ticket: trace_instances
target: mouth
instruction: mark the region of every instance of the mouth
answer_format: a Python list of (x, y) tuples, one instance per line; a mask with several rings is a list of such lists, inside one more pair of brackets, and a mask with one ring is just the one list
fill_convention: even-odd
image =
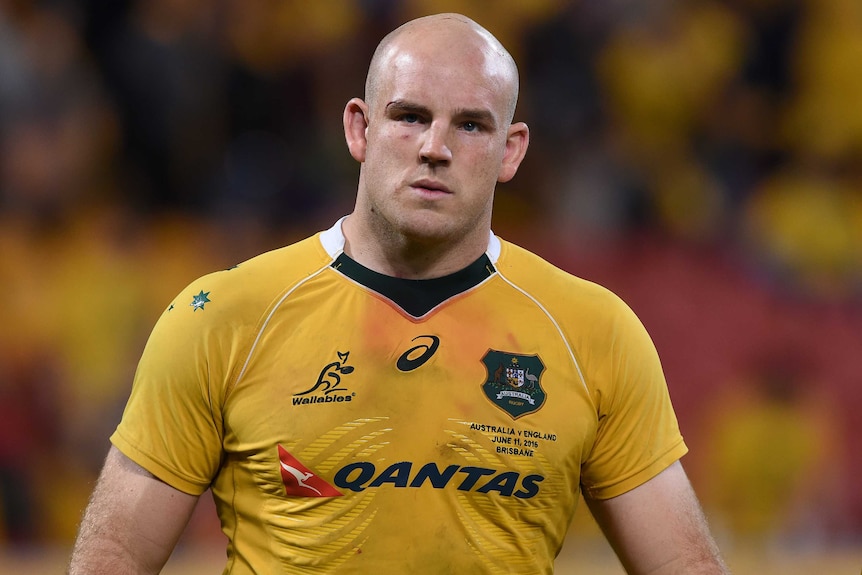
[(442, 184), (433, 180), (421, 179), (410, 184), (410, 187), (418, 191), (424, 192), (452, 194), (452, 192), (449, 188)]

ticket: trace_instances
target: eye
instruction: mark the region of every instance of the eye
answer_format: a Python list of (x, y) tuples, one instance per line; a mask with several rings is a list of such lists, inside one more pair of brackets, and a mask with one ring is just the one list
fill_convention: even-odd
[(478, 123), (474, 122), (465, 122), (462, 127), (465, 131), (470, 132), (475, 132), (480, 130), (480, 127)]
[(401, 115), (400, 120), (406, 123), (411, 124), (420, 123), (421, 119), (418, 114), (412, 113), (408, 113)]

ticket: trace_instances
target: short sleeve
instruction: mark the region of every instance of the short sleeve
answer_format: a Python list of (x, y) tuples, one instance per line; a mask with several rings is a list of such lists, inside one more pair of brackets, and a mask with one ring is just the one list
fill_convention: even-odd
[(600, 340), (607, 351), (592, 377), (596, 384), (594, 395), (598, 412), (598, 428), (595, 442), (582, 468), (582, 485), (586, 496), (597, 499), (611, 498), (631, 490), (655, 476), (685, 454), (687, 450), (680, 432), (657, 351), (644, 326), (629, 307), (615, 297), (610, 321)]
[(128, 457), (170, 485), (186, 493), (198, 495), (207, 489), (217, 473), (221, 462), (223, 427), (220, 407), (227, 369), (224, 363), (218, 331), (219, 320), (216, 301), (208, 301), (206, 278), (185, 289), (162, 315), (152, 331), (137, 367), (130, 396), (119, 424), (111, 438), (112, 443)]

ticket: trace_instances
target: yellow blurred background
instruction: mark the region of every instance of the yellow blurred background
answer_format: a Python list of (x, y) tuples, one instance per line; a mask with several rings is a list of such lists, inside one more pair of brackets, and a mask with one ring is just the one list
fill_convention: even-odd
[[(862, 567), (862, 447), (857, 428), (862, 405), (862, 3), (856, 0), (623, 0), (612, 2), (548, 0), (405, 0), (5, 0), (0, 12), (0, 573), (59, 573), (126, 398), (138, 356), (157, 316), (174, 295), (193, 278), (325, 228), (351, 208), (358, 170), (345, 150), (340, 121), (344, 103), (361, 94), (368, 61), (381, 35), (412, 16), (453, 10), (472, 16), (498, 36), (519, 62), (522, 84), (518, 118), (531, 126), (532, 146), (517, 178), (499, 189), (494, 229), (577, 275), (605, 284), (631, 304), (656, 341), (690, 454), (683, 458), (721, 544), (738, 573), (858, 573)], [(219, 572), (221, 536), (205, 497), (167, 573)], [(582, 505), (557, 572), (622, 572)]]

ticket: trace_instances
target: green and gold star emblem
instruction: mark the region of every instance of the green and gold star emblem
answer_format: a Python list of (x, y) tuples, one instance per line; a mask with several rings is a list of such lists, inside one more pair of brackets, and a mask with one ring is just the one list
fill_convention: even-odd
[(193, 307), (193, 311), (197, 311), (199, 309), (204, 309), (204, 305), (212, 300), (208, 299), (209, 292), (204, 292), (201, 290), (199, 294), (193, 296), (190, 306)]

